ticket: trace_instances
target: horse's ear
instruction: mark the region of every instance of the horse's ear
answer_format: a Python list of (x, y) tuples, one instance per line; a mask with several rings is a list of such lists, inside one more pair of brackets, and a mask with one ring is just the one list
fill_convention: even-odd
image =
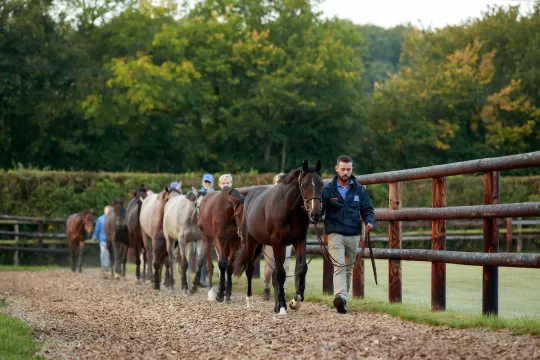
[(191, 191), (196, 194), (197, 197), (199, 194), (198, 190), (194, 187), (192, 185)]
[(321, 160), (318, 160), (316, 165), (316, 169), (315, 170), (319, 173), (321, 172), (322, 166)]
[(177, 186), (176, 189), (181, 191), (182, 182), (180, 181), (179, 181)]
[(228, 195), (228, 198), (235, 206), (241, 199), (235, 197), (231, 195)]
[(169, 192), (169, 190), (166, 184), (164, 187), (164, 191), (167, 192)]
[(302, 167), (302, 171), (304, 171), (304, 172), (308, 170), (308, 160), (304, 160)]

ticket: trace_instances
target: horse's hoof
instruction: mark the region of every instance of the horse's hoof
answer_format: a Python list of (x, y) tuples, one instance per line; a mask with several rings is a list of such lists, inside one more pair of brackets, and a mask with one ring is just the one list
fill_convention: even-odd
[(219, 302), (223, 302), (224, 300), (224, 295), (219, 293), (218, 291), (218, 294), (216, 296), (216, 300)]
[(271, 289), (264, 289), (263, 295), (262, 296), (264, 301), (269, 301), (271, 297), (270, 290)]
[(225, 302), (228, 304), (230, 304), (232, 301), (230, 296), (228, 296), (227, 298), (226, 296)]
[(190, 295), (191, 295), (195, 294), (198, 290), (198, 288), (196, 287), (192, 287), (189, 291)]
[(120, 279), (120, 275), (116, 273), (114, 275), (114, 279), (119, 280)]
[(153, 282), (151, 280), (147, 280), (146, 279), (145, 284), (150, 284)]
[(289, 303), (289, 308), (294, 310), (298, 310), (301, 306), (301, 302), (299, 301), (297, 301), (293, 299)]
[(301, 306), (302, 296), (300, 295), (295, 295), (293, 299), (289, 302), (289, 307), (294, 310), (298, 310)]
[(143, 284), (140, 279), (136, 279), (135, 282), (136, 285), (140, 285)]
[(208, 292), (208, 301), (212, 301), (212, 302), (216, 301), (216, 297), (214, 292), (212, 287), (211, 289), (210, 287), (210, 290)]
[(285, 307), (281, 307), (279, 312), (278, 315), (279, 316), (286, 316), (287, 314), (286, 309)]

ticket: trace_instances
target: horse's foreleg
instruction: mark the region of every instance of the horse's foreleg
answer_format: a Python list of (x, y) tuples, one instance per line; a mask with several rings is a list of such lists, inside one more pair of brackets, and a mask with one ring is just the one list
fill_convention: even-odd
[(275, 263), (274, 273), (276, 286), (275, 291), (275, 312), (281, 315), (286, 315), (286, 311), (287, 305), (285, 297), (284, 288), (284, 284), (286, 277), (286, 273), (283, 265), (285, 257), (285, 248), (280, 245), (273, 245), (272, 248), (273, 248)]
[(134, 247), (133, 245), (135, 259), (136, 269), (136, 283), (139, 284), (140, 282), (141, 275), (140, 271), (141, 259), (140, 260), (141, 248), (139, 240), (141, 239), (138, 239), (134, 241)]
[(154, 270), (154, 289), (160, 290), (161, 284), (161, 276), (162, 260), (160, 252), (161, 248), (159, 242), (160, 238), (152, 238), (152, 263)]
[(197, 258), (196, 267), (197, 269), (193, 283), (191, 291), (192, 294), (196, 292), (197, 291), (197, 287), (201, 279), (201, 273), (204, 262), (204, 243), (203, 239), (197, 241), (196, 246), (196, 260)]
[(150, 284), (153, 280), (153, 271), (152, 267), (153, 263), (153, 254), (152, 239), (141, 230), (142, 237), (144, 246), (146, 250), (145, 262), (146, 272), (146, 282)]
[[(226, 288), (226, 277), (227, 259), (226, 259), (223, 247), (222, 247), (218, 257), (218, 265), (220, 274), (219, 278), (218, 293), (216, 297), (216, 301), (222, 302), (224, 299)], [(221, 245), (222, 244), (224, 243), (220, 241)]]
[(147, 266), (148, 264), (147, 251), (143, 244), (142, 246), (141, 244), (141, 255), (139, 256), (142, 256), (143, 268), (141, 276), (141, 282), (144, 284), (147, 278)]
[(183, 234), (179, 234), (178, 242), (179, 260), (180, 260), (179, 269), (182, 286), (181, 287), (185, 296), (188, 292), (187, 271), (188, 267), (187, 256), (188, 258), (187, 250), (187, 246), (186, 241)]
[(167, 271), (166, 278), (166, 283), (168, 283), (170, 290), (174, 291), (174, 258), (173, 254), (174, 248), (174, 239), (172, 239), (168, 236), (165, 236), (167, 249), (167, 254), (169, 261), (171, 269), (170, 271)]
[(247, 293), (246, 300), (246, 308), (253, 308), (252, 282), (253, 275), (254, 271), (254, 255), (256, 247), (256, 241), (247, 232), (245, 243), (246, 248), (245, 253), (245, 258), (246, 270), (245, 270), (248, 283)]
[(239, 242), (234, 242), (230, 244), (230, 245), (228, 257), (227, 270), (227, 282), (226, 297), (226, 301), (229, 302), (231, 301), (232, 289), (232, 283), (233, 265), (235, 260), (235, 256), (239, 246)]
[(74, 242), (70, 244), (70, 252), (71, 264), (71, 268), (72, 272), (76, 272), (76, 267), (77, 261), (76, 263), (76, 258), (78, 251), (77, 243), (75, 242)]
[(292, 309), (299, 309), (301, 304), (304, 300), (305, 283), (305, 279), (307, 272), (308, 268), (306, 260), (306, 241), (305, 239), (295, 246), (296, 258), (295, 281), (295, 294), (293, 299), (289, 303), (289, 307)]
[(78, 253), (78, 258), (77, 262), (78, 272), (81, 273), (82, 271), (82, 263), (83, 253), (84, 249), (85, 241), (81, 241), (79, 242)]
[(204, 253), (206, 261), (207, 275), (207, 279), (209, 288), (208, 295), (208, 301), (215, 301), (216, 297), (213, 288), (213, 270), (214, 266), (213, 265), (211, 253), (212, 247), (210, 242), (210, 238), (203, 234), (204, 248)]
[(114, 254), (113, 259), (114, 263), (112, 267), (114, 267), (114, 279), (120, 279), (120, 272), (121, 274), (120, 265), (120, 245), (119, 240), (118, 242), (115, 236), (112, 241), (113, 250)]
[(125, 279), (126, 275), (126, 267), (128, 252), (129, 249), (127, 245), (123, 245), (122, 248), (122, 275)]

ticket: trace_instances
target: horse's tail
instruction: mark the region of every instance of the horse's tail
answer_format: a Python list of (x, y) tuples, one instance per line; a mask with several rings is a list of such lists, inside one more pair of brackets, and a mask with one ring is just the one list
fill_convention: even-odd
[(245, 255), (245, 247), (241, 246), (239, 250), (238, 249), (235, 255), (235, 259), (233, 265), (233, 272), (235, 276), (240, 277), (245, 270), (246, 266)]
[[(240, 277), (246, 268), (246, 261), (245, 257), (246, 255), (244, 245), (235, 253), (235, 260), (233, 266), (233, 272), (235, 276)], [(255, 249), (252, 260), (253, 263), (259, 258), (262, 252), (263, 245), (259, 243)]]

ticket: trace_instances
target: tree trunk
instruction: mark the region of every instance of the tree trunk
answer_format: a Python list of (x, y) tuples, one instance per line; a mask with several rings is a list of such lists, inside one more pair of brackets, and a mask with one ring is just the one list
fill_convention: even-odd
[(264, 162), (265, 166), (269, 167), (270, 163), (271, 156), (272, 142), (272, 137), (269, 135), (268, 135), (265, 142), (264, 155)]

